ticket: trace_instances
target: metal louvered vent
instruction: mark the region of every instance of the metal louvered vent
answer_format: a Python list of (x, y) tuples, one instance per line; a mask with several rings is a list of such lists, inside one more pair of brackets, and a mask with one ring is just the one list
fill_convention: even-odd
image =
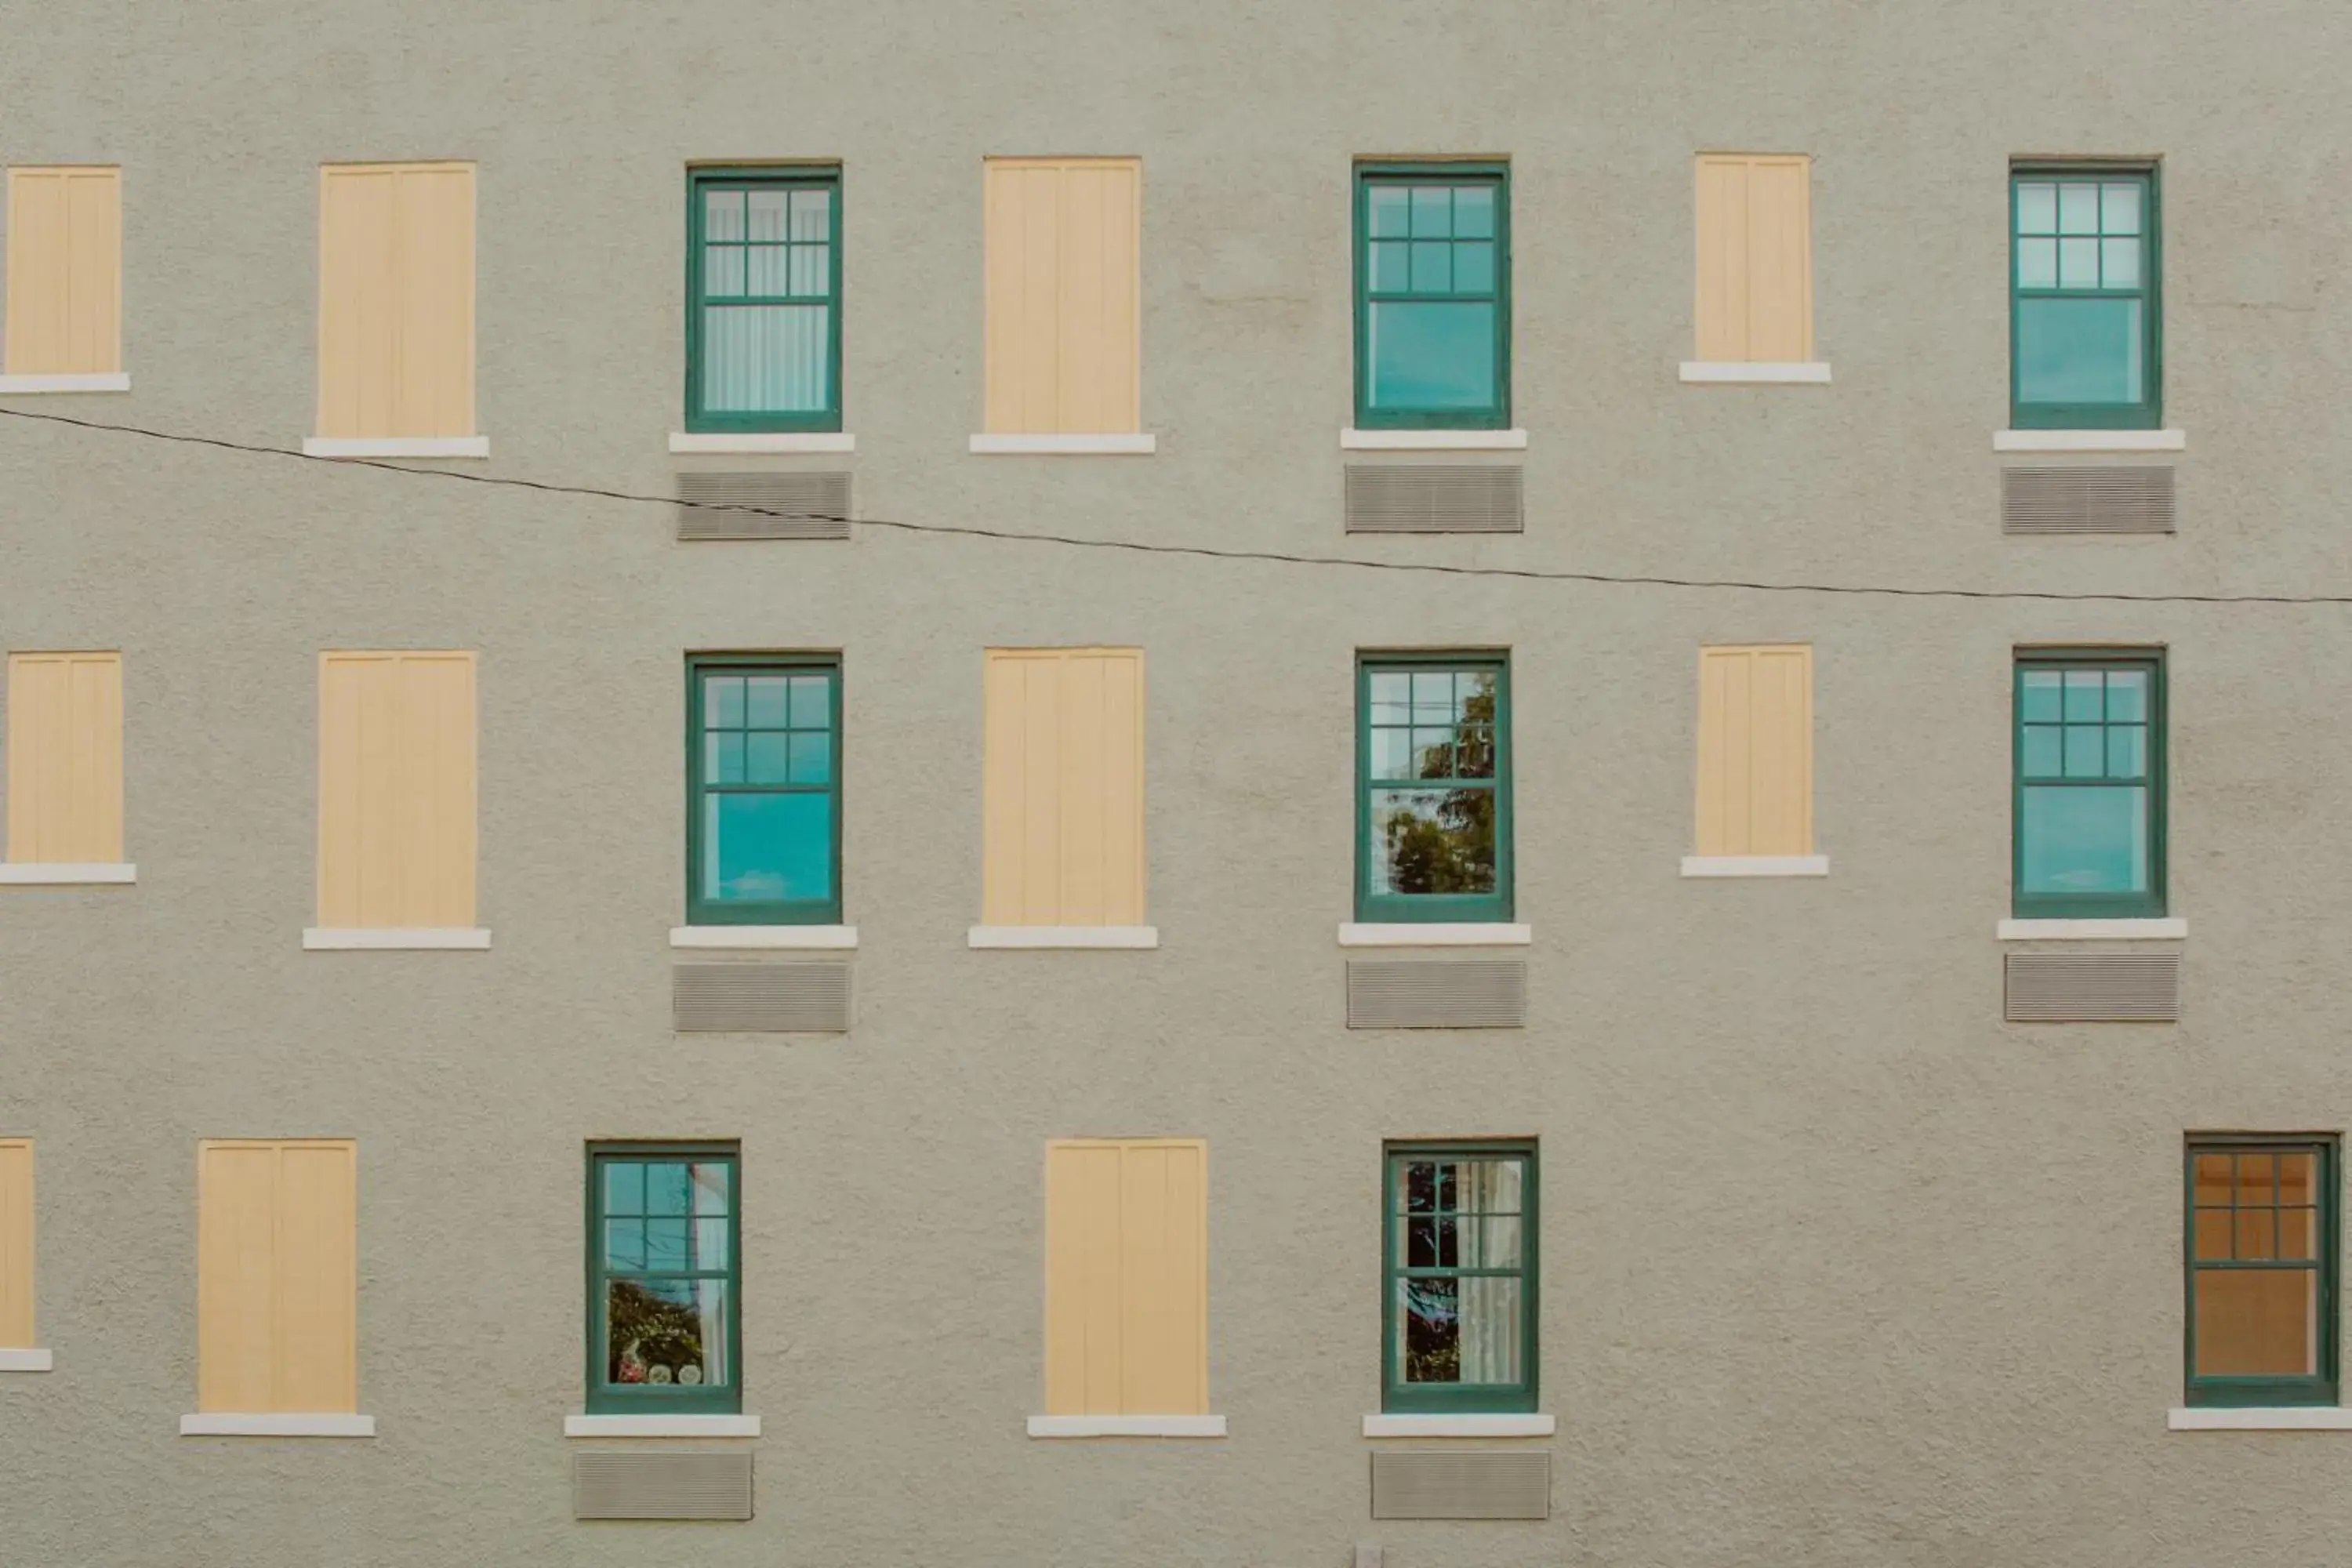
[(1525, 1026), (1527, 966), (1524, 960), (1402, 960), (1352, 961), (1347, 963), (1347, 1026), (1351, 1028), (1517, 1028)]
[(751, 1033), (844, 1032), (850, 1026), (850, 964), (829, 962), (677, 963), (673, 981), (674, 1029), (680, 1032), (741, 1032)]
[[(677, 537), (682, 541), (727, 540), (842, 540), (850, 537), (850, 475), (846, 472), (724, 472), (693, 471), (677, 474), (679, 500), (677, 511)], [(786, 516), (763, 516), (755, 512), (705, 510), (712, 506), (757, 508)]]
[(2017, 1022), (2172, 1022), (2179, 1017), (2179, 983), (2180, 953), (2177, 951), (2093, 952), (2011, 952), (2005, 955), (2005, 1019)]
[(746, 1521), (753, 1518), (752, 1457), (750, 1452), (673, 1451), (595, 1451), (574, 1454), (573, 1516), (580, 1520)]
[(2007, 533), (2038, 535), (2081, 534), (2158, 534), (2175, 532), (2174, 469), (2171, 466), (2061, 466), (2057, 467), (2011, 467), (2002, 469), (2002, 529)]
[(1518, 465), (1480, 464), (1350, 464), (1345, 469), (1345, 530), (1349, 532), (1519, 532), (1524, 531), (1522, 470)]
[(1539, 1520), (1549, 1517), (1550, 1456), (1548, 1451), (1491, 1450), (1391, 1450), (1371, 1454), (1372, 1518), (1393, 1520)]

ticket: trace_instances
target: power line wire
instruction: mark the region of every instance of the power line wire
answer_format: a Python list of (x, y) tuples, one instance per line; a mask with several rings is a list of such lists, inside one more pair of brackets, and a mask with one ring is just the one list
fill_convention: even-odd
[(2352, 595), (2168, 594), (2001, 590), (1696, 578), (1503, 566), (1381, 561), (1360, 558), (1124, 540), (814, 512), (792, 512), (740, 503), (716, 502), (443, 468), (418, 468), (379, 458), (319, 456), (290, 448), (0, 406), (6, 417), (255, 456), (282, 458), (338, 468), (356, 468), (549, 494), (762, 517), (777, 521), (829, 522), (900, 531), (1159, 555), (1399, 573), (1633, 586), (1931, 599), (2158, 604), (2352, 605)]

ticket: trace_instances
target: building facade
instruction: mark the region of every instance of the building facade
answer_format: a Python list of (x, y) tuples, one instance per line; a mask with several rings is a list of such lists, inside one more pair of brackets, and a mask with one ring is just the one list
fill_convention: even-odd
[(2346, 605), (2231, 599), (2352, 593), (2326, 481), (2336, 392), (2352, 393), (2338, 11), (2172, 3), (2012, 16), (1811, 6), (1003, 8), (334, 5), (285, 16), (100, 0), (72, 11), (1, 4), (0, 739), (0, 1560), (14, 1564), (803, 1563), (1939, 1565), (2330, 1561), (2352, 1515), (2336, 1476), (2344, 1003), (2331, 982), (2352, 910), (2331, 683)]

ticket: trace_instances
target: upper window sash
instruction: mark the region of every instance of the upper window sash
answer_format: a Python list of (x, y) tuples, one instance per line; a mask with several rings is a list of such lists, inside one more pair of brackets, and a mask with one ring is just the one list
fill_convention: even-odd
[[(2012, 668), (2012, 913), (2019, 918), (2156, 918), (2167, 912), (2167, 783), (2166, 689), (2160, 653), (2020, 653)], [(2127, 889), (2076, 890), (2032, 886), (2033, 856), (2067, 826), (2088, 833), (2101, 826), (2072, 820), (2074, 813), (2052, 815), (2035, 808), (2053, 802), (2053, 791), (2141, 791), (2141, 811), (2124, 848), (2144, 870), (2143, 886)], [(2102, 677), (2096, 692), (2065, 678)], [(2105, 679), (2112, 674), (2137, 678), (2128, 686)]]
[[(1370, 655), (1359, 659), (1357, 677), (1356, 900), (1359, 920), (1372, 921), (1499, 921), (1511, 920), (1514, 904), (1509, 669), (1507, 658), (1486, 655)], [(1483, 800), (1491, 867), (1490, 887), (1476, 891), (1405, 892), (1381, 887), (1375, 846), (1381, 796), (1416, 788), (1442, 791), (1475, 822)], [(1409, 707), (1402, 716), (1374, 696), (1379, 676), (1454, 677), (1445, 717), (1431, 704)], [(1453, 752), (1452, 765), (1443, 773), (1425, 772), (1431, 743)], [(1491, 705), (1471, 681), (1491, 684)], [(1475, 853), (1482, 847), (1475, 833), (1462, 841)], [(1419, 703), (1419, 687), (1408, 685), (1408, 703)], [(1396, 768), (1399, 745), (1407, 750), (1404, 771)]]
[[(831, 657), (714, 655), (690, 657), (688, 665), (686, 759), (688, 921), (689, 924), (838, 924), (842, 909), (842, 687), (839, 660)], [(812, 796), (824, 801), (823, 847), (824, 892), (768, 899), (719, 897), (711, 881), (711, 799), (732, 795)], [(713, 694), (712, 682), (732, 678), (747, 680), (740, 712)], [(785, 679), (780, 714), (771, 689), (756, 712), (749, 680)], [(808, 706), (815, 700), (808, 679), (824, 680), (822, 730)]]
[[(733, 1144), (631, 1143), (591, 1146), (587, 1173), (587, 1259), (586, 1406), (591, 1413), (626, 1411), (677, 1413), (740, 1411), (743, 1376), (740, 1326), (741, 1168), (739, 1147)], [(607, 1252), (607, 1173), (616, 1166), (666, 1164), (722, 1165), (728, 1172), (725, 1268), (687, 1269), (611, 1268)], [(728, 1374), (722, 1382), (694, 1384), (669, 1382), (615, 1383), (606, 1375), (613, 1343), (607, 1286), (614, 1277), (724, 1279), (726, 1297), (721, 1316), (722, 1356)], [(690, 1213), (679, 1216), (692, 1228), (698, 1218)]]
[[(1511, 309), (1508, 164), (1499, 162), (1359, 163), (1353, 181), (1353, 254), (1355, 348), (1355, 424), (1362, 428), (1500, 428), (1510, 425)], [(1430, 373), (1433, 365), (1457, 383), (1450, 395)], [(1417, 378), (1420, 394), (1406, 389)]]
[[(2190, 1138), (2186, 1147), (2183, 1175), (2185, 1297), (2184, 1376), (2186, 1402), (2193, 1406), (2334, 1405), (2338, 1400), (2338, 1324), (2337, 1146), (2334, 1138), (2242, 1136)], [(2304, 1294), (2305, 1372), (2200, 1373), (2200, 1335), (2249, 1331), (2242, 1315), (2232, 1321), (2232, 1300), (2200, 1300), (2200, 1294), (2223, 1289), (2241, 1296), (2244, 1288), (2224, 1283), (2229, 1277), (2284, 1272), (2309, 1277), (2302, 1290), (2284, 1286), (2285, 1295)], [(2200, 1162), (2227, 1161), (2227, 1184), (2200, 1184)], [(2300, 1191), (2288, 1175), (2288, 1161), (2308, 1160), (2309, 1191)], [(2242, 1163), (2251, 1160), (2259, 1165), (2250, 1184)]]
[[(2014, 165), (2010, 180), (2011, 425), (2020, 428), (2152, 428), (2161, 422), (2160, 216), (2157, 172), (2148, 166)], [(2095, 395), (2101, 350), (2125, 357), (2111, 372), (2110, 395)], [(2103, 321), (2068, 305), (2104, 302)]]
[(686, 421), (692, 431), (838, 431), (841, 427), (841, 177), (835, 167), (798, 170), (712, 169), (691, 171), (688, 184)]

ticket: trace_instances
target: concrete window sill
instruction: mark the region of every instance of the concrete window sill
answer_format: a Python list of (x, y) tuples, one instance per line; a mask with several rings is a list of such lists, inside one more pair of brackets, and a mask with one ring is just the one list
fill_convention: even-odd
[(1385, 451), (1436, 451), (1457, 450), (1484, 451), (1525, 450), (1528, 443), (1526, 429), (1362, 429), (1349, 427), (1340, 431), (1340, 447), (1348, 450)]
[(2173, 1407), (2168, 1414), (2168, 1429), (2175, 1431), (2249, 1430), (2352, 1431), (2352, 1409), (2322, 1406), (2232, 1407)]
[(761, 1418), (756, 1415), (569, 1415), (564, 1417), (563, 1432), (566, 1438), (741, 1437), (754, 1439), (761, 1435)]
[(51, 886), (72, 885), (131, 884), (136, 881), (136, 865), (127, 863), (24, 863), (0, 864), (0, 885)]
[(182, 1415), (179, 1429), (182, 1436), (262, 1436), (332, 1438), (372, 1438), (376, 1436), (374, 1417), (366, 1415), (314, 1413), (200, 1413)]
[(980, 433), (970, 437), (970, 452), (985, 455), (1151, 455), (1156, 453), (1156, 435), (1142, 433), (1046, 434), (1000, 434)]
[(2004, 919), (1997, 923), (1997, 938), (2003, 942), (2052, 940), (2067, 941), (2088, 940), (2123, 941), (2186, 939), (2187, 930), (2186, 919), (2095, 919), (2069, 920), (2038, 919)]
[(671, 433), (668, 437), (668, 451), (674, 455), (754, 455), (846, 454), (856, 451), (856, 436), (842, 432), (742, 432), (735, 433)]
[(302, 947), (309, 951), (396, 950), (404, 951), (488, 950), (492, 932), (484, 928), (308, 929), (303, 931)]
[(1823, 856), (1690, 856), (1681, 858), (1680, 876), (1694, 879), (1731, 878), (1818, 878), (1829, 875), (1829, 860)]
[(1160, 947), (1159, 932), (1155, 926), (1059, 926), (975, 925), (968, 929), (968, 946), (974, 949), (1060, 949), (1147, 950)]
[(1343, 922), (1338, 929), (1338, 943), (1343, 947), (1530, 946), (1533, 932), (1528, 924), (1488, 922), (1368, 923)]
[(488, 437), (306, 437), (301, 447), (305, 456), (322, 458), (488, 458), (489, 451)]
[(1520, 1437), (1550, 1436), (1556, 1433), (1556, 1417), (1549, 1414), (1523, 1413), (1519, 1414), (1395, 1414), (1368, 1415), (1363, 1417), (1362, 1435), (1368, 1437)]
[(1228, 1435), (1225, 1415), (1032, 1415), (1027, 1422), (1027, 1434), (1031, 1438), (1052, 1439), (1102, 1437), (1223, 1438)]
[(749, 950), (759, 949), (855, 949), (858, 944), (857, 927), (845, 925), (696, 926), (671, 928), (669, 944), (677, 949)]
[(2185, 450), (2185, 431), (2179, 429), (2101, 430), (2028, 430), (2004, 429), (1994, 433), (1994, 450), (2003, 452), (2172, 452)]
[(52, 1372), (54, 1365), (53, 1352), (46, 1348), (0, 1348), (0, 1373), (43, 1373)]
[(127, 393), (131, 389), (129, 374), (119, 373), (101, 373), (0, 375), (0, 395), (108, 393)]
[(1827, 384), (1832, 381), (1832, 367), (1827, 362), (1683, 362), (1679, 367), (1679, 379), (1685, 384)]

